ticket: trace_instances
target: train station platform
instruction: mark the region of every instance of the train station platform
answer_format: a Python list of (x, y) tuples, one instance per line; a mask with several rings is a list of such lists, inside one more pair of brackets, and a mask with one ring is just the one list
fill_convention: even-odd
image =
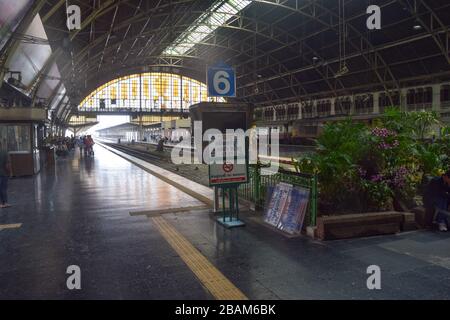
[[(249, 220), (245, 228), (227, 230), (218, 225), (201, 202), (97, 144), (95, 158), (80, 157), (79, 153), (57, 161), (54, 168), (47, 168), (34, 177), (10, 180), (11, 208), (0, 210), (0, 299), (286, 299), (450, 299), (450, 238), (446, 234), (418, 231), (391, 236), (328, 242), (320, 242), (305, 238), (289, 239)], [(159, 216), (131, 216), (130, 213), (177, 206), (198, 207), (189, 211), (169, 213)], [(81, 290), (68, 290), (66, 268), (72, 264), (81, 268)], [(381, 270), (381, 290), (368, 290), (366, 283), (368, 276), (367, 269), (369, 265), (378, 265)]]

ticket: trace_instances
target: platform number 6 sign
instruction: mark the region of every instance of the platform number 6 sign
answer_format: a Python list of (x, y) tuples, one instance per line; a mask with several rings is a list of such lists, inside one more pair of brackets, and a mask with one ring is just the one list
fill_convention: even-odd
[(223, 63), (220, 63), (215, 65), (207, 67), (207, 75), (208, 97), (236, 97), (236, 76), (235, 72), (233, 68)]

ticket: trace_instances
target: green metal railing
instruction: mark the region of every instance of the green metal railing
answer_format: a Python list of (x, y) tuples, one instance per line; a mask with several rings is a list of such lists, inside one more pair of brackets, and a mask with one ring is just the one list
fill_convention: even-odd
[(272, 187), (281, 182), (287, 183), (296, 186), (306, 188), (310, 190), (310, 196), (307, 213), (305, 219), (309, 224), (309, 226), (316, 226), (317, 211), (318, 195), (317, 176), (315, 175), (302, 174), (280, 169), (279, 169), (278, 173), (271, 175), (262, 175), (261, 170), (266, 166), (258, 164), (260, 165), (251, 165), (249, 169), (249, 182), (240, 186), (238, 192), (240, 197), (255, 204), (255, 208), (264, 208), (266, 200), (267, 188)]

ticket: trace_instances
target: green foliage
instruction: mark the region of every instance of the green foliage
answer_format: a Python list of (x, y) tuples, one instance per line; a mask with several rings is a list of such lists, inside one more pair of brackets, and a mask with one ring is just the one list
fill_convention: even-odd
[(443, 139), (435, 139), (431, 142), (424, 139), (431, 137), (433, 128), (440, 124), (437, 114), (433, 112), (403, 112), (394, 108), (389, 108), (371, 127), (360, 123), (356, 123), (349, 119), (339, 122), (327, 124), (322, 134), (318, 139), (318, 148), (316, 153), (308, 154), (294, 161), (294, 165), (297, 171), (308, 173), (316, 173), (319, 179), (321, 211), (329, 213), (352, 212), (366, 212), (392, 209), (394, 198), (409, 202), (417, 193), (418, 187), (426, 175), (437, 175), (450, 166), (449, 156), (450, 152), (450, 136), (448, 128), (442, 130)]
[(411, 117), (414, 126), (413, 133), (416, 139), (423, 140), (434, 133), (432, 133), (433, 126), (437, 126), (440, 125), (439, 117), (437, 113), (433, 111), (434, 112), (427, 112), (423, 111), (421, 112), (415, 112), (407, 114)]
[(434, 134), (432, 131), (433, 127), (441, 125), (438, 114), (434, 111), (430, 112), (425, 111), (415, 112), (407, 112), (401, 111), (397, 108), (388, 108), (382, 116), (376, 123), (377, 125), (381, 125), (388, 129), (395, 131), (400, 135), (405, 135), (412, 139), (418, 139), (422, 140)]
[(447, 139), (450, 139), (450, 126), (446, 126), (441, 128), (441, 136)]
[(368, 210), (372, 209), (379, 210), (388, 210), (392, 208), (392, 202), (393, 192), (388, 183), (384, 181), (376, 182), (364, 179), (362, 179), (361, 182), (361, 193), (365, 198), (367, 202), (367, 206)]

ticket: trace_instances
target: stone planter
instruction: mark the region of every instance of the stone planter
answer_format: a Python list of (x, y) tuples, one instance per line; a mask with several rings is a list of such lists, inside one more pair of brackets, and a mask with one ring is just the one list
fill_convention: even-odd
[(319, 239), (324, 240), (334, 240), (381, 235), (394, 234), (403, 231), (408, 231), (416, 229), (415, 217), (413, 213), (391, 212), (380, 212), (378, 213), (372, 213), (356, 214), (329, 216), (322, 216), (318, 218), (316, 234)]
[(418, 225), (422, 228), (428, 228), (432, 226), (432, 223), (434, 215), (434, 210), (427, 209), (423, 207), (417, 207), (411, 210), (415, 214), (415, 218)]

